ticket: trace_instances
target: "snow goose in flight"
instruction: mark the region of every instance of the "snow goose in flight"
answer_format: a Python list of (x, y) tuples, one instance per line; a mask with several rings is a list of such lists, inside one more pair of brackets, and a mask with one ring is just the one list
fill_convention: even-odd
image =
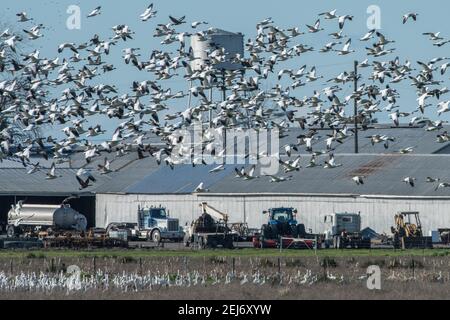
[(358, 185), (363, 185), (364, 183), (363, 177), (364, 179), (365, 177), (363, 176), (355, 176), (352, 178), (352, 182), (353, 181)]
[(194, 192), (199, 193), (205, 192), (209, 192), (209, 189), (205, 188), (204, 187), (204, 183), (202, 182), (195, 188)]
[(402, 181), (406, 183), (407, 184), (408, 184), (412, 187), (416, 186), (415, 185), (415, 182), (413, 182), (417, 179), (413, 177), (405, 177)]
[(17, 13), (16, 16), (20, 17), (19, 18), (18, 22), (25, 22), (33, 20), (32, 18), (28, 18), (26, 12), (19, 12), (21, 13)]
[(348, 39), (344, 46), (341, 50), (334, 50), (339, 53), (337, 54), (339, 55), (346, 55), (355, 52), (355, 50), (350, 50), (351, 39)]
[(100, 174), (105, 175), (103, 174), (107, 174), (113, 172), (110, 167), (111, 162), (105, 156), (104, 163), (102, 164), (98, 164), (98, 171), (100, 171)]
[(334, 154), (330, 153), (328, 161), (325, 161), (324, 168), (329, 169), (336, 168), (342, 166), (342, 164), (337, 164), (335, 161)]
[(62, 176), (57, 176), (56, 173), (56, 167), (54, 161), (51, 166), (50, 170), (46, 175), (46, 179), (49, 180), (55, 179), (59, 177), (60, 177)]
[(334, 10), (327, 12), (320, 13), (319, 16), (324, 16), (325, 19), (330, 20), (338, 18), (337, 14), (336, 16), (337, 9), (334, 9)]
[(153, 11), (153, 3), (152, 3), (146, 8), (145, 12), (140, 15), (140, 19), (145, 22), (151, 18), (156, 16), (157, 11)]
[(299, 171), (301, 167), (300, 164), (300, 156), (293, 161), (282, 161), (280, 158), (279, 163), (283, 166), (285, 173), (288, 173), (294, 171)]
[(308, 29), (309, 32), (312, 33), (316, 33), (325, 29), (321, 28), (320, 27), (320, 19), (319, 19), (315, 22), (314, 26), (306, 25)]
[(346, 20), (350, 20), (351, 21), (353, 20), (353, 16), (351, 15), (346, 15), (342, 16), (339, 16), (338, 20), (339, 24), (339, 29), (341, 29), (342, 30), (344, 26)]
[(96, 180), (89, 171), (83, 168), (82, 168), (78, 170), (76, 174), (76, 178), (78, 182), (80, 185), (80, 190), (88, 188), (90, 186), (90, 181), (95, 182), (96, 182)]
[(195, 21), (191, 23), (191, 27), (195, 29), (196, 27), (202, 24), (208, 25), (207, 24), (209, 23), (206, 21)]
[(377, 31), (374, 29), (372, 29), (361, 38), (360, 37), (360, 41), (367, 41), (373, 37), (373, 34)]
[(440, 183), (436, 186), (435, 191), (439, 190), (438, 189), (450, 187), (450, 183), (449, 183), (444, 182)]
[(411, 17), (415, 22), (417, 20), (417, 16), (420, 14), (416, 13), (408, 13), (404, 15), (403, 14), (402, 20), (404, 25)]
[(225, 165), (223, 164), (220, 165), (210, 170), (209, 173), (215, 173), (225, 170)]
[(99, 6), (95, 8), (92, 12), (88, 14), (87, 18), (90, 18), (101, 14), (101, 6)]
[(445, 40), (444, 39), (443, 37), (440, 37), (440, 32), (432, 33), (434, 32), (425, 32), (427, 33), (423, 33), (423, 35), (428, 35), (430, 40), (433, 41)]
[(176, 18), (172, 16), (169, 16), (169, 18), (175, 26), (176, 25), (180, 25), (184, 23), (185, 23), (185, 16), (183, 16), (180, 18)]
[(281, 182), (285, 182), (293, 179), (293, 176), (283, 177), (284, 176), (279, 176), (269, 175), (269, 177), (271, 177), (270, 183), (271, 182), (279, 183)]

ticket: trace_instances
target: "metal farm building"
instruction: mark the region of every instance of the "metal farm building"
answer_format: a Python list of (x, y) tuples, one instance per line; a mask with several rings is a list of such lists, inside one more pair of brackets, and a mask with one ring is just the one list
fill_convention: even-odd
[[(0, 216), (5, 220), (5, 212), (13, 202), (16, 194), (32, 203), (34, 198), (44, 202), (53, 196), (59, 198), (76, 194), (78, 199), (73, 200), (80, 211), (88, 216), (91, 226), (105, 227), (112, 222), (137, 222), (137, 206), (153, 205), (166, 207), (171, 215), (180, 219), (181, 224), (189, 223), (200, 214), (199, 204), (204, 201), (230, 215), (230, 222), (247, 222), (250, 227), (259, 227), (267, 219), (261, 212), (272, 207), (285, 206), (298, 208), (298, 219), (314, 232), (323, 232), (323, 216), (335, 212), (361, 212), (363, 227), (370, 227), (379, 233), (390, 232), (394, 214), (398, 211), (420, 211), (424, 232), (450, 226), (450, 188), (436, 189), (437, 183), (426, 183), (426, 177), (440, 178), (442, 182), (450, 182), (450, 143), (436, 143), (436, 132), (428, 132), (423, 128), (394, 128), (380, 126), (360, 133), (360, 154), (353, 154), (353, 139), (349, 138), (342, 144), (337, 144), (334, 151), (336, 162), (343, 165), (329, 170), (322, 167), (306, 168), (311, 156), (304, 151), (305, 146), (300, 146), (302, 169), (283, 176), (292, 175), (293, 179), (285, 182), (271, 183), (270, 178), (264, 176), (247, 181), (236, 177), (235, 168), (242, 168), (242, 164), (226, 165), (224, 170), (216, 173), (208, 172), (218, 164), (205, 166), (179, 165), (172, 169), (164, 164), (158, 165), (152, 156), (138, 161), (136, 152), (115, 158), (111, 165), (116, 172), (101, 176), (93, 187), (80, 191), (74, 177), (77, 167), (86, 166), (81, 154), (75, 156), (69, 167), (61, 170), (63, 177), (52, 181), (45, 181), (45, 170), (30, 176), (20, 164), (0, 164), (0, 176), (1, 180), (0, 197), (2, 201)], [(290, 130), (280, 142), (281, 159), (285, 159), (283, 145), (297, 142), (297, 136), (305, 132), (298, 128)], [(381, 144), (372, 145), (367, 137), (378, 134), (396, 137), (396, 141), (390, 143), (388, 150)], [(326, 150), (323, 140), (332, 131), (319, 129), (320, 140), (313, 145), (313, 151)], [(94, 170), (105, 156), (114, 157), (114, 153), (103, 155), (88, 165)], [(414, 188), (402, 181), (407, 175), (416, 178)], [(356, 175), (365, 177), (363, 185), (358, 186), (351, 179)], [(398, 149), (414, 146), (414, 152), (410, 154), (399, 154)], [(193, 192), (201, 181), (209, 192), (197, 193)], [(327, 153), (318, 157), (318, 164), (328, 159)], [(248, 171), (252, 165), (244, 165)], [(258, 175), (258, 167), (254, 174)]]
[[(135, 221), (137, 205), (161, 205), (167, 207), (173, 216), (180, 218), (180, 224), (189, 223), (200, 214), (199, 204), (204, 201), (229, 214), (232, 222), (246, 222), (252, 227), (259, 227), (266, 220), (261, 211), (278, 206), (297, 207), (300, 220), (314, 232), (323, 231), (323, 216), (335, 212), (361, 212), (364, 227), (368, 226), (380, 233), (389, 233), (396, 211), (419, 211), (425, 232), (450, 225), (450, 188), (435, 190), (437, 184), (424, 182), (428, 176), (450, 182), (450, 143), (436, 144), (436, 132), (427, 132), (424, 128), (393, 128), (382, 126), (365, 131), (360, 139), (360, 154), (351, 154), (353, 143), (351, 137), (341, 145), (337, 145), (335, 152), (336, 162), (343, 165), (333, 169), (326, 169), (322, 167), (306, 168), (311, 155), (302, 153), (302, 167), (299, 172), (289, 173), (295, 176), (293, 180), (272, 184), (269, 177), (261, 177), (248, 181), (236, 178), (234, 169), (243, 165), (226, 165), (224, 170), (218, 173), (208, 173), (214, 166), (196, 166), (186, 165), (176, 166), (172, 171), (167, 165), (157, 166), (153, 159), (148, 159), (129, 165), (119, 179), (96, 190), (96, 226), (106, 226), (109, 222), (124, 221)], [(374, 134), (382, 134), (398, 137), (386, 151), (382, 144), (372, 146), (368, 137)], [(294, 129), (280, 142), (281, 150), (283, 145), (296, 142), (296, 137), (303, 132), (299, 129)], [(394, 151), (410, 146), (415, 147), (412, 154), (404, 155)], [(365, 176), (365, 184), (358, 186), (351, 179), (356, 175)], [(417, 179), (414, 188), (402, 181), (408, 175)], [(195, 194), (194, 190), (201, 181), (209, 191)], [(325, 150), (321, 141), (314, 146), (313, 150)], [(328, 158), (326, 154), (319, 158), (321, 163)], [(323, 130), (319, 135), (324, 136), (331, 131)]]

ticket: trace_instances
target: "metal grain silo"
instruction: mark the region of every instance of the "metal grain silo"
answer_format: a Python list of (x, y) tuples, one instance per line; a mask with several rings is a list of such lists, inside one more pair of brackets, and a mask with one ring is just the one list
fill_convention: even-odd
[(191, 46), (194, 57), (199, 59), (194, 60), (191, 64), (192, 70), (199, 70), (203, 65), (209, 61), (208, 52), (212, 52), (218, 48), (224, 48), (226, 55), (226, 61), (221, 63), (215, 64), (214, 68), (218, 70), (235, 70), (242, 69), (242, 65), (233, 63), (230, 61), (238, 54), (244, 57), (244, 43), (243, 34), (230, 32), (215, 28), (207, 31), (207, 35), (203, 38), (197, 35), (193, 35), (191, 38)]

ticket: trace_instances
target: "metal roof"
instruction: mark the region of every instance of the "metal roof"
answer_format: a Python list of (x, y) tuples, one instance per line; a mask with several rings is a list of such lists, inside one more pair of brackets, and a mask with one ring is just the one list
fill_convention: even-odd
[[(427, 156), (407, 155), (365, 155), (336, 155), (335, 161), (343, 166), (331, 169), (324, 169), (323, 167), (305, 168), (308, 163), (309, 159), (304, 157), (301, 162), (303, 168), (297, 172), (281, 175), (286, 176), (292, 175), (293, 179), (288, 181), (276, 183), (270, 181), (270, 177), (261, 177), (248, 181), (238, 179), (231, 175), (209, 187), (211, 194), (226, 193), (256, 194), (260, 193), (273, 194), (320, 194), (337, 195), (341, 194), (358, 196), (367, 195), (378, 195), (440, 197), (450, 197), (450, 188), (435, 190), (437, 184), (425, 182), (427, 177), (440, 178), (442, 182), (450, 182), (450, 155), (431, 155)], [(414, 188), (402, 181), (407, 176), (417, 178)], [(363, 185), (357, 185), (351, 178), (357, 175), (365, 176)], [(319, 158), (321, 163), (328, 157), (324, 155)]]
[[(436, 142), (436, 132), (428, 132), (423, 128), (392, 128), (388, 126), (381, 126), (360, 132), (360, 155), (353, 155), (353, 138), (349, 137), (343, 144), (333, 143), (336, 162), (343, 165), (335, 169), (313, 168), (305, 168), (309, 161), (310, 156), (302, 145), (298, 150), (302, 155), (302, 170), (287, 175), (293, 175), (294, 180), (278, 183), (271, 183), (269, 176), (246, 181), (235, 177), (234, 168), (242, 165), (226, 165), (224, 170), (217, 173), (208, 172), (218, 164), (206, 166), (178, 165), (172, 171), (164, 162), (160, 167), (152, 156), (139, 161), (135, 150), (119, 157), (114, 153), (103, 153), (87, 165), (83, 153), (76, 153), (71, 158), (71, 163), (57, 164), (57, 172), (61, 177), (54, 180), (45, 180), (46, 174), (53, 160), (39, 160), (45, 169), (31, 175), (26, 174), (26, 170), (19, 161), (4, 160), (0, 164), (0, 194), (16, 195), (29, 194), (63, 195), (70, 194), (114, 193), (151, 194), (179, 194), (192, 193), (202, 181), (209, 192), (204, 194), (311, 194), (360, 195), (385, 195), (439, 197), (450, 196), (450, 188), (445, 188), (435, 191), (436, 184), (424, 182), (427, 176), (438, 178), (443, 182), (450, 182), (450, 143), (441, 144)], [(75, 178), (76, 170), (81, 167), (91, 168), (98, 181), (93, 186), (81, 191)], [(372, 146), (369, 139), (365, 138), (374, 134), (395, 136), (396, 140), (387, 150), (380, 144)], [(297, 136), (306, 132), (298, 128), (290, 128), (287, 136), (280, 141), (280, 153), (285, 160), (283, 145), (297, 142)], [(115, 171), (107, 175), (96, 174), (97, 165), (102, 162), (106, 156), (111, 162), (111, 168)], [(358, 186), (351, 180), (355, 175), (365, 176), (365, 185)], [(417, 179), (415, 187), (411, 187), (401, 180), (407, 176), (411, 176)], [(398, 154), (398, 149), (414, 146), (414, 153), (407, 155)], [(322, 141), (314, 143), (313, 150), (325, 150), (327, 146)], [(327, 134), (331, 134), (331, 130), (319, 130), (317, 134), (324, 138)], [(327, 159), (328, 155), (319, 156), (320, 163)], [(251, 165), (246, 165), (247, 171)], [(238, 144), (244, 143), (239, 139)], [(260, 171), (257, 167), (256, 174)]]
[[(34, 195), (38, 196), (51, 195), (61, 195), (63, 196), (75, 194), (80, 195), (87, 195), (91, 194), (95, 187), (95, 185), (87, 188), (83, 190), (79, 190), (79, 185), (75, 177), (77, 169), (56, 169), (56, 175), (61, 176), (51, 180), (46, 180), (46, 171), (42, 170), (30, 175), (26, 174), (26, 169), (22, 168), (2, 168), (0, 171), (0, 195)], [(102, 184), (110, 180), (110, 177), (106, 176), (96, 176), (97, 181), (96, 184)]]

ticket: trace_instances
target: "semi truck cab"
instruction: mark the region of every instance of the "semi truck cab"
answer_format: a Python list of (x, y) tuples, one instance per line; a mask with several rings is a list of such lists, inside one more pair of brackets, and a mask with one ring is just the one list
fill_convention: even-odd
[(170, 218), (168, 210), (163, 207), (149, 207), (141, 208), (139, 205), (138, 212), (138, 226), (140, 233), (140, 238), (142, 238), (158, 243), (164, 240), (171, 240), (179, 242), (183, 241), (185, 233), (183, 231), (182, 227), (179, 226), (179, 220), (175, 218)]

